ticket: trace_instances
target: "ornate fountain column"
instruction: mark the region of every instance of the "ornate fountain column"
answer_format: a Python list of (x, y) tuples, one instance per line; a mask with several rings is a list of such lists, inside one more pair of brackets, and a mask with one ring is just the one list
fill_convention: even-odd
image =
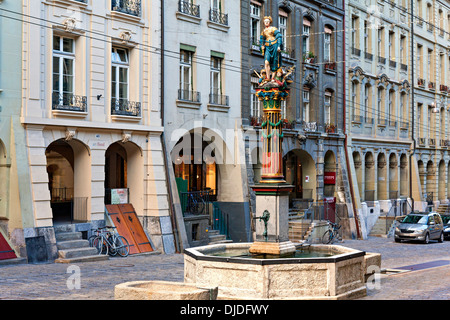
[(265, 58), (265, 67), (258, 76), (260, 85), (256, 90), (256, 95), (263, 105), (262, 142), (262, 170), (261, 181), (252, 187), (256, 195), (256, 219), (260, 219), (255, 222), (256, 230), (255, 241), (250, 248), (250, 253), (261, 254), (273, 254), (280, 255), (295, 252), (295, 245), (289, 241), (288, 228), (289, 194), (295, 187), (287, 184), (283, 175), (282, 148), (283, 132), (282, 128), (283, 122), (281, 111), (281, 102), (289, 96), (288, 77), (295, 69), (285, 70), (281, 67), (281, 56), (280, 52), (281, 38), (277, 29), (271, 26), (271, 17), (264, 17), (265, 28), (261, 36), (262, 51)]

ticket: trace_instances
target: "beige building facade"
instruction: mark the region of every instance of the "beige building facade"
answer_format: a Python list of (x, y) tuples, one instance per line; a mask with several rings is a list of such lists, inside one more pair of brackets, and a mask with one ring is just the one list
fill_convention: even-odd
[[(161, 54), (154, 49), (160, 47), (161, 37), (156, 31), (160, 26), (160, 5), (156, 2), (145, 1), (85, 0), (77, 1), (67, 0), (33, 1), (23, 1), (24, 18), (23, 31), (22, 125), (25, 129), (27, 157), (23, 164), (29, 166), (30, 185), (22, 187), (30, 189), (32, 197), (32, 225), (24, 228), (25, 239), (44, 232), (47, 241), (53, 243), (52, 227), (59, 223), (78, 222), (87, 224), (86, 228), (95, 227), (102, 224), (105, 218), (105, 204), (109, 204), (118, 190), (123, 192), (133, 206), (145, 230), (158, 251), (173, 253), (175, 248), (166, 181), (165, 160), (161, 136), (163, 129), (161, 121), (160, 96), (160, 72)], [(49, 253), (52, 258), (55, 254), (50, 247)], [(41, 23), (36, 24), (36, 16)]]

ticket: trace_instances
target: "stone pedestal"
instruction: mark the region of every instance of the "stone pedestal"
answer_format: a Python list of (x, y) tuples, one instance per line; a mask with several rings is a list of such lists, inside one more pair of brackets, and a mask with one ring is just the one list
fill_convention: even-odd
[(288, 218), (289, 204), (289, 193), (294, 189), (292, 185), (282, 183), (280, 184), (259, 184), (252, 187), (256, 195), (256, 213), (255, 230), (256, 232), (255, 241), (250, 248), (250, 253), (261, 254), (274, 254), (279, 255), (295, 252), (295, 245), (289, 241), (289, 236), (288, 232), (289, 224)]

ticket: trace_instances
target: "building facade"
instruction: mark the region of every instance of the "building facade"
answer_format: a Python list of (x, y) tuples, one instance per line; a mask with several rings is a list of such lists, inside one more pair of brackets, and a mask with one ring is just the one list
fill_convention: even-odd
[(436, 207), (439, 203), (448, 202), (450, 195), (449, 175), (450, 155), (448, 151), (449, 140), (449, 124), (450, 118), (448, 93), (450, 80), (448, 71), (450, 67), (448, 50), (450, 43), (449, 31), (450, 21), (450, 4), (446, 1), (415, 1), (413, 9), (414, 22), (413, 43), (415, 60), (414, 89), (414, 112), (415, 116), (414, 131), (415, 151), (413, 156), (415, 168), (416, 182), (418, 187), (415, 199), (420, 200), (420, 208), (425, 208), (427, 204), (433, 202)]
[(239, 7), (231, 0), (200, 0), (194, 1), (180, 0), (166, 2), (165, 10), (164, 43), (164, 125), (167, 150), (172, 162), (168, 166), (171, 178), (171, 188), (175, 206), (183, 216), (186, 224), (187, 240), (190, 245), (201, 240), (209, 224), (203, 225), (198, 218), (218, 213), (214, 221), (223, 220), (229, 223), (230, 238), (235, 241), (250, 241), (249, 227), (248, 190), (241, 132), (241, 86), (240, 15)]
[(0, 28), (1, 32), (0, 39), (0, 178), (2, 182), (0, 188), (0, 231), (18, 255), (26, 255), (23, 231), (23, 226), (33, 226), (33, 221), (29, 215), (31, 208), (31, 199), (29, 189), (22, 187), (29, 184), (29, 169), (23, 164), (26, 158), (25, 137), (25, 132), (20, 122), (22, 97), (21, 91), (22, 85), (21, 57), (22, 47), (22, 23), (16, 19), (22, 15), (22, 7), (20, 1), (2, 1), (0, 5), (2, 12), (0, 19)]
[(391, 199), (410, 198), (410, 152), (412, 147), (411, 104), (412, 99), (411, 80), (412, 69), (410, 51), (411, 39), (407, 1), (401, 5), (396, 3), (369, 1), (362, 2), (349, 0), (347, 4), (346, 16), (347, 68), (346, 72), (347, 94), (347, 113), (348, 151), (351, 168), (355, 206), (363, 221), (367, 216), (368, 208), (379, 207), (385, 211), (389, 211)]
[[(89, 228), (101, 224), (105, 218), (105, 204), (111, 203), (111, 194), (119, 190), (124, 191), (156, 249), (170, 253), (175, 251), (175, 247), (165, 168), (165, 160), (161, 137), (163, 130), (160, 105), (160, 71), (161, 55), (153, 50), (161, 46), (161, 36), (154, 31), (160, 29), (160, 3), (136, 0), (127, 2), (112, 0), (99, 1), (81, 0), (28, 1), (23, 0), (23, 56), (21, 124), (25, 131), (26, 156), (22, 161), (29, 169), (30, 183), (24, 186), (31, 194), (31, 206), (26, 218), (30, 223), (24, 226), (25, 239), (43, 234), (48, 244), (54, 244), (53, 225), (73, 221), (87, 223)], [(49, 259), (56, 254), (49, 248)]]
[[(284, 46), (281, 55), (287, 69), (294, 67), (290, 95), (282, 107), (284, 122), (283, 156), (284, 174), (287, 182), (294, 185), (295, 189), (290, 196), (291, 211), (308, 208), (312, 205), (321, 203), (325, 200), (338, 207), (339, 218), (345, 219), (348, 226), (349, 236), (354, 237), (357, 232), (348, 185), (347, 164), (344, 144), (345, 136), (345, 123), (344, 44), (345, 36), (344, 31), (344, 1), (262, 1), (252, 0), (241, 2), (243, 67), (242, 86), (242, 116), (244, 125), (249, 184), (259, 182), (261, 164), (260, 155), (261, 120), (262, 116), (261, 104), (254, 94), (258, 84), (258, 75), (264, 65), (259, 43), (259, 37), (262, 31), (264, 16), (271, 16), (275, 27), (282, 33)], [(324, 214), (321, 218), (334, 220), (336, 216)]]

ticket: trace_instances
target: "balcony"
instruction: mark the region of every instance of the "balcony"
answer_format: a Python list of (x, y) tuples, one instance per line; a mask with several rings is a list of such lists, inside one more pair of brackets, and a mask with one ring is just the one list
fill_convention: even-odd
[(449, 88), (447, 87), (449, 86), (443, 85), (441, 83), (440, 87), (440, 91), (444, 93), (448, 93)]
[(352, 54), (353, 55), (358, 56), (358, 58), (361, 54), (361, 50), (354, 47), (351, 48)]
[(365, 59), (372, 61), (373, 61), (373, 54), (368, 52), (364, 52)]
[(325, 62), (324, 67), (326, 71), (336, 71), (337, 68), (336, 63), (337, 62)]
[(392, 68), (396, 68), (397, 64), (397, 62), (393, 60), (389, 60), (389, 66)]
[(213, 111), (224, 112), (228, 112), (229, 108), (229, 97), (225, 95), (215, 94), (210, 93), (209, 95), (209, 99), (208, 110)]
[(400, 65), (400, 69), (403, 71), (407, 71), (408, 67), (406, 64), (401, 63)]
[(317, 122), (306, 122), (302, 121), (302, 127), (305, 132), (317, 132), (318, 129)]
[(263, 124), (263, 119), (265, 119), (261, 116), (252, 116), (250, 119), (250, 125), (254, 127), (261, 127), (262, 122)]
[(58, 92), (53, 92), (52, 97), (52, 110), (57, 111), (65, 111), (76, 112), (87, 113), (87, 96), (79, 96), (71, 94), (61, 94)]
[(306, 63), (311, 64), (315, 63), (315, 59), (316, 59), (315, 55), (311, 52), (307, 52), (307, 53), (303, 55), (303, 62)]
[(386, 64), (386, 58), (384, 57), (379, 56), (378, 58), (378, 62), (382, 64)]
[(440, 140), (440, 147), (445, 148), (446, 148), (450, 145), (449, 142), (450, 142), (449, 140), (441, 139)]
[(436, 88), (436, 87), (435, 83), (430, 81), (428, 84), (428, 88), (429, 90), (433, 90), (433, 92)]
[(180, 0), (178, 4), (178, 8), (179, 12), (185, 14), (195, 17), (199, 18), (200, 16), (200, 6), (198, 5), (196, 5), (188, 1), (184, 0)]
[(112, 0), (112, 11), (123, 13), (139, 17), (141, 16), (141, 0)]
[(141, 116), (141, 104), (140, 102), (136, 102), (130, 101), (126, 99), (122, 99), (112, 98), (111, 101), (111, 115), (122, 116), (127, 116), (131, 117), (140, 118)]
[(281, 54), (283, 57), (284, 58), (288, 58), (295, 59), (295, 49), (290, 48), (286, 47), (282, 50), (281, 49)]
[(431, 139), (428, 139), (429, 146), (434, 146), (432, 147), (436, 146), (436, 140), (433, 138), (429, 138)]
[(419, 146), (425, 146), (426, 144), (426, 138), (420, 138), (419, 136), (418, 141)]
[(223, 13), (219, 10), (214, 9), (210, 9), (209, 14), (209, 20), (212, 22), (220, 24), (226, 26), (228, 26), (228, 14), (225, 14)]

